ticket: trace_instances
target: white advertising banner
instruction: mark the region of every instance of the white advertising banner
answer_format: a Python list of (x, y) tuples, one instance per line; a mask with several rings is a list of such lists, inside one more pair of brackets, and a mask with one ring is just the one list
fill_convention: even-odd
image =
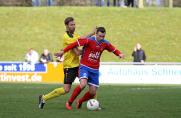
[(122, 64), (124, 65), (117, 64), (119, 65), (113, 64), (115, 65), (107, 64), (101, 64), (100, 69), (100, 77), (99, 79), (100, 83), (104, 83), (119, 84), (181, 84), (181, 65), (126, 65)]

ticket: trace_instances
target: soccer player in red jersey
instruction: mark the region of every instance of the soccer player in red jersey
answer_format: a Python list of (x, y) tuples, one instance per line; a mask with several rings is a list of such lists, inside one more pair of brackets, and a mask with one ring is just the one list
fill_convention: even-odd
[(58, 53), (55, 54), (55, 56), (60, 56), (60, 57), (69, 50), (77, 46), (83, 46), (82, 56), (81, 57), (79, 69), (79, 75), (80, 83), (74, 90), (71, 96), (66, 104), (66, 107), (70, 107), (76, 98), (81, 92), (85, 87), (88, 83), (89, 87), (89, 90), (85, 93), (83, 97), (78, 100), (77, 99), (76, 108), (78, 109), (81, 107), (82, 103), (90, 99), (94, 98), (95, 94), (96, 96), (96, 91), (99, 86), (99, 71), (100, 59), (101, 55), (104, 50), (109, 50), (107, 51), (112, 52), (117, 56), (121, 58), (124, 58), (124, 55), (110, 43), (106, 40), (104, 39), (106, 34), (106, 31), (104, 27), (98, 27), (96, 33), (96, 35), (89, 38), (83, 38), (79, 39), (75, 42), (69, 45), (62, 50)]

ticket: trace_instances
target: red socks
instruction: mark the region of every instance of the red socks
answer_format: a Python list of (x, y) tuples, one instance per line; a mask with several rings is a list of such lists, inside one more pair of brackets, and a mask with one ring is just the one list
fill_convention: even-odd
[[(76, 98), (80, 93), (82, 90), (79, 84), (74, 90), (70, 98), (69, 97), (69, 101), (68, 101), (70, 105), (71, 105)], [(87, 91), (82, 98), (79, 99), (79, 103), (82, 103), (90, 99), (94, 98), (95, 95), (91, 95), (89, 91)]]
[(92, 95), (88, 92), (90, 91), (87, 91), (82, 98), (79, 99), (79, 103), (82, 103), (90, 99), (94, 98), (95, 95)]
[(74, 90), (70, 98), (69, 99), (69, 103), (73, 103), (73, 102), (80, 93), (82, 89), (81, 88), (79, 84)]

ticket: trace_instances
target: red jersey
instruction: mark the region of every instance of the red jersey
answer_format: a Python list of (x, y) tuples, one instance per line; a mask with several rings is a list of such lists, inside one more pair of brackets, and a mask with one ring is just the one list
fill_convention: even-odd
[(71, 49), (77, 46), (83, 46), (83, 50), (80, 62), (80, 64), (91, 68), (94, 69), (98, 69), (100, 64), (100, 59), (101, 55), (104, 50), (108, 50), (109, 52), (113, 52), (116, 56), (120, 56), (118, 55), (122, 53), (121, 52), (115, 48), (112, 44), (107, 41), (108, 40), (102, 39), (101, 41), (97, 41), (96, 38), (97, 37), (92, 37), (88, 38), (83, 38), (79, 39), (75, 42), (67, 46), (64, 50), (64, 52), (66, 52)]

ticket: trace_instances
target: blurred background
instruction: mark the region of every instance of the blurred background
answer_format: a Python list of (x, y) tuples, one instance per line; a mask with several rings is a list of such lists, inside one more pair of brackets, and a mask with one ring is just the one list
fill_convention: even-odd
[[(180, 118), (181, 114), (181, 93), (181, 48), (181, 0), (133, 0), (133, 4), (129, 4), (129, 0), (0, 0), (0, 118), (55, 118), (73, 118), (91, 118), (95, 116), (97, 118), (158, 118)], [(98, 99), (104, 108), (100, 111), (94, 112), (87, 111), (85, 103), (82, 110), (78, 110), (67, 111), (64, 105), (70, 95), (50, 101), (44, 110), (38, 110), (37, 101), (38, 96), (61, 86), (64, 78), (63, 69), (63, 64), (54, 61), (47, 64), (39, 63), (33, 64), (25, 63), (25, 54), (32, 49), (40, 54), (47, 49), (53, 54), (63, 48), (63, 35), (65, 31), (64, 19), (69, 16), (74, 17), (76, 25), (76, 33), (82, 36), (92, 31), (95, 26), (104, 26), (106, 29), (106, 39), (119, 49), (125, 54), (125, 59), (121, 60), (117, 57), (105, 51), (101, 57), (100, 78), (101, 87), (99, 88)], [(139, 42), (146, 54), (146, 61), (140, 65), (135, 65), (132, 54), (135, 48)], [(77, 83), (79, 82), (77, 78)]]
[[(71, 6), (103, 6), (122, 6), (126, 5), (128, 1), (126, 0), (0, 0), (0, 5), (3, 6)], [(163, 7), (169, 6), (169, 5), (171, 1), (171, 5), (172, 3), (174, 7), (180, 7), (181, 5), (181, 1), (179, 0), (134, 0), (135, 6), (136, 7), (137, 7), (139, 2), (143, 2), (144, 6), (165, 6)]]

